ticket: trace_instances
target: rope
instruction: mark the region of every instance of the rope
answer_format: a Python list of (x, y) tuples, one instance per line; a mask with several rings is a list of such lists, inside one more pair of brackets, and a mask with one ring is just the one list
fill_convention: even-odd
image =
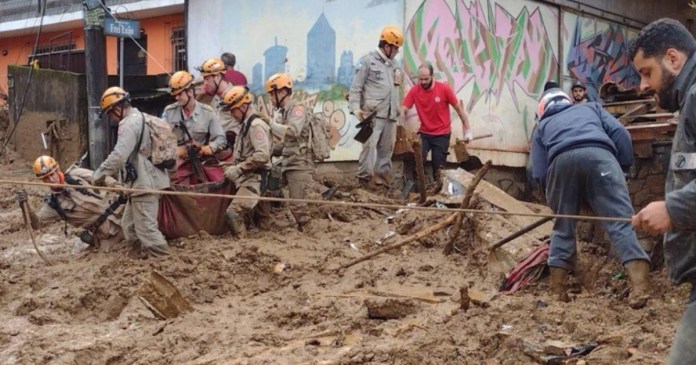
[[(449, 214), (454, 212), (508, 216), (519, 216), (543, 218), (555, 218), (596, 221), (631, 222), (631, 218), (619, 217), (606, 217), (575, 215), (517, 212), (497, 211), (473, 209), (451, 208), (444, 209), (442, 208), (375, 203), (361, 203), (340, 201), (286, 198), (265, 197), (261, 196), (254, 197), (250, 196), (237, 196), (222, 194), (189, 192), (166, 190), (137, 189), (121, 187), (112, 187), (90, 186), (81, 185), (80, 187), (85, 188), (115, 192), (155, 194), (178, 196), (187, 196), (213, 198), (236, 199), (246, 199), (262, 201), (293, 203), (304, 203), (318, 205), (325, 205), (342, 207), (400, 209), (445, 213)], [(61, 184), (7, 180), (0, 179), (0, 185), (23, 185), (32, 186), (55, 187), (74, 189), (74, 186), (66, 184)]]

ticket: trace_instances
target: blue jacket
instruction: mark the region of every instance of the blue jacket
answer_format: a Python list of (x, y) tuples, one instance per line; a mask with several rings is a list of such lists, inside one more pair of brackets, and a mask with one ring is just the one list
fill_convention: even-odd
[(634, 160), (631, 137), (628, 132), (620, 122), (605, 110), (597, 103), (590, 102), (581, 104), (567, 105), (551, 105), (544, 114), (532, 137), (531, 157), (532, 161), (532, 177), (545, 185), (548, 168), (556, 157), (563, 152), (573, 149), (584, 147), (597, 147), (604, 148), (612, 152), (624, 170), (631, 166)]

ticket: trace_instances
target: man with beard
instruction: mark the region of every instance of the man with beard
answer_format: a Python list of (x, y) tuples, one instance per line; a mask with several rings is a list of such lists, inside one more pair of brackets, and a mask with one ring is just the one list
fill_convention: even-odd
[(638, 229), (653, 233), (664, 233), (664, 256), (671, 280), (676, 284), (691, 283), (692, 289), (683, 315), (672, 344), (668, 364), (696, 364), (696, 266), (696, 91), (693, 86), (696, 82), (696, 41), (690, 32), (676, 20), (664, 18), (646, 25), (630, 45), (628, 53), (641, 77), (640, 89), (656, 91), (656, 100), (660, 107), (671, 112), (680, 111), (671, 153), (671, 158), (665, 184), (665, 200), (650, 203), (633, 217), (633, 225)]
[(450, 105), (454, 108), (462, 123), (464, 139), (469, 141), (472, 137), (467, 116), (451, 88), (447, 84), (433, 80), (433, 66), (427, 62), (418, 68), (419, 85), (411, 88), (403, 101), (402, 116), (415, 105), (420, 121), (419, 133), (422, 143), (422, 152), (424, 160), (432, 150), (432, 170), (434, 179), (438, 174), (439, 169), (445, 165), (451, 137), (451, 126)]
[[(634, 160), (631, 136), (620, 122), (597, 103), (586, 103), (574, 105), (568, 95), (558, 88), (552, 88), (543, 93), (537, 111), (539, 123), (533, 135), (531, 152), (533, 177), (545, 186), (548, 205), (556, 215), (577, 215), (583, 202), (587, 203), (597, 216), (623, 218), (633, 215), (633, 209), (623, 171), (628, 171)], [(638, 242), (636, 234), (630, 223), (625, 221), (603, 221), (602, 225), (607, 232), (621, 262), (625, 267), (632, 286), (628, 300), (631, 307), (636, 309), (644, 306), (647, 301), (649, 258)], [(575, 219), (556, 218), (552, 232), (548, 262), (552, 295), (558, 300), (567, 301), (566, 282), (568, 272), (573, 269), (576, 259)]]
[(586, 87), (581, 81), (577, 80), (575, 81), (574, 81), (571, 88), (571, 92), (573, 99), (573, 103), (575, 104), (588, 102)]

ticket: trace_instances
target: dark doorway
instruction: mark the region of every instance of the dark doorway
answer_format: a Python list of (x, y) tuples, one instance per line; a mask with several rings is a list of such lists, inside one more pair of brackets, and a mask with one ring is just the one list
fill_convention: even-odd
[[(138, 45), (142, 46), (143, 49), (147, 50), (147, 36), (141, 29), (141, 35), (140, 39), (134, 40), (130, 38), (124, 38), (124, 68), (125, 72), (124, 75), (147, 75), (147, 55)], [(117, 57), (120, 57), (120, 38), (117, 42)], [(118, 63), (121, 58), (117, 58), (117, 69), (119, 67)]]

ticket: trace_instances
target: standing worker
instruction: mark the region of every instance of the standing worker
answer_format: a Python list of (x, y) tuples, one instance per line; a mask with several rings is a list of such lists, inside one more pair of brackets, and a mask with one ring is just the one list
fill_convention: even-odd
[[(265, 87), (272, 104), (277, 110), (270, 125), (273, 133), (282, 146), (281, 158), (281, 167), (283, 179), (288, 185), (289, 194), (291, 199), (306, 199), (313, 179), (313, 174), (315, 166), (310, 138), (310, 110), (291, 99), (292, 95), (293, 82), (289, 75), (284, 73), (277, 73), (267, 80)], [(309, 220), (309, 215), (306, 203), (293, 203), (291, 207), (291, 211), (297, 222), (300, 230)]]
[(670, 161), (665, 184), (665, 200), (650, 203), (633, 217), (633, 225), (638, 229), (653, 233), (665, 233), (663, 246), (665, 262), (670, 278), (675, 284), (690, 283), (692, 287), (683, 315), (675, 335), (667, 364), (671, 365), (696, 364), (696, 177), (696, 92), (696, 41), (689, 30), (676, 20), (665, 18), (653, 22), (644, 27), (629, 46), (629, 55), (641, 77), (640, 91), (656, 91), (655, 97), (660, 107), (671, 112), (679, 111), (678, 125), (673, 141)]
[(395, 65), (394, 60), (404, 40), (401, 30), (392, 26), (387, 26), (382, 30), (377, 50), (371, 52), (364, 56), (358, 61), (355, 74), (349, 92), (349, 109), (362, 123), (371, 113), (376, 112), (372, 124), (373, 132), (368, 141), (363, 144), (361, 152), (359, 156), (358, 181), (361, 186), (366, 186), (374, 177), (374, 184), (378, 187), (388, 187), (391, 177), (392, 157), (396, 135), (396, 121), (400, 113), (399, 90), (403, 76), (400, 69)]
[(220, 58), (223, 62), (226, 68), (225, 77), (224, 75), (225, 80), (231, 83), (236, 86), (247, 86), (247, 79), (245, 75), (239, 71), (235, 70), (234, 68), (236, 64), (236, 55), (230, 52), (224, 52)]
[(432, 165), (433, 179), (437, 176), (439, 170), (445, 165), (451, 137), (451, 120), (449, 106), (454, 108), (462, 123), (464, 139), (470, 142), (472, 135), (467, 116), (451, 88), (447, 84), (433, 80), (433, 66), (427, 62), (418, 68), (419, 78), (419, 85), (411, 88), (403, 101), (402, 116), (405, 116), (407, 111), (415, 105), (420, 121), (419, 133), (422, 143), (422, 153), (424, 161), (428, 154), (432, 149)]
[[(170, 183), (168, 175), (166, 171), (156, 167), (150, 160), (151, 154), (151, 133), (146, 121), (155, 117), (141, 112), (136, 108), (131, 106), (129, 94), (120, 87), (110, 87), (103, 94), (100, 104), (101, 113), (106, 114), (111, 121), (119, 126), (117, 143), (113, 150), (106, 159), (93, 174), (93, 180), (96, 185), (102, 184), (108, 176), (113, 176), (119, 173), (124, 177), (123, 182), (127, 187), (137, 189), (158, 190), (168, 188)], [(130, 194), (123, 214), (122, 223), (126, 240), (141, 250), (143, 255), (163, 256), (169, 254), (169, 247), (164, 237), (158, 228), (157, 220), (160, 194), (141, 192)]]
[(226, 67), (222, 60), (218, 58), (212, 58), (207, 60), (198, 68), (204, 81), (203, 87), (206, 94), (214, 97), (210, 105), (216, 110), (216, 117), (226, 135), (227, 141), (227, 149), (234, 152), (234, 145), (236, 137), (239, 134), (241, 127), (238, 121), (233, 118), (230, 113), (221, 109), (222, 99), (224, 93), (234, 85), (225, 79), (224, 75), (226, 71)]
[[(235, 119), (239, 121), (242, 127), (235, 146), (234, 157), (234, 165), (224, 169), (226, 178), (234, 184), (236, 192), (234, 196), (257, 197), (262, 194), (262, 182), (263, 176), (269, 173), (271, 166), (271, 154), (272, 138), (269, 125), (258, 114), (253, 105), (253, 96), (246, 87), (236, 86), (228, 90), (223, 97), (223, 109), (228, 111)], [(231, 232), (236, 237), (242, 237), (246, 229), (246, 218), (249, 214), (258, 204), (258, 200), (250, 199), (233, 199), (226, 213), (226, 221)]]
[[(607, 112), (597, 103), (572, 104), (570, 97), (557, 87), (543, 92), (538, 109), (539, 123), (532, 138), (533, 177), (545, 186), (548, 204), (555, 214), (566, 215), (577, 215), (584, 200), (598, 216), (622, 218), (631, 216), (633, 211), (624, 174), (633, 163), (633, 153), (631, 137), (621, 123)], [(642, 308), (647, 302), (649, 258), (639, 243), (635, 232), (629, 222), (603, 221), (602, 224), (627, 272), (632, 286), (628, 304), (633, 308)], [(552, 294), (559, 300), (567, 301), (566, 282), (568, 273), (576, 263), (575, 219), (556, 218), (552, 232), (548, 262)]]

